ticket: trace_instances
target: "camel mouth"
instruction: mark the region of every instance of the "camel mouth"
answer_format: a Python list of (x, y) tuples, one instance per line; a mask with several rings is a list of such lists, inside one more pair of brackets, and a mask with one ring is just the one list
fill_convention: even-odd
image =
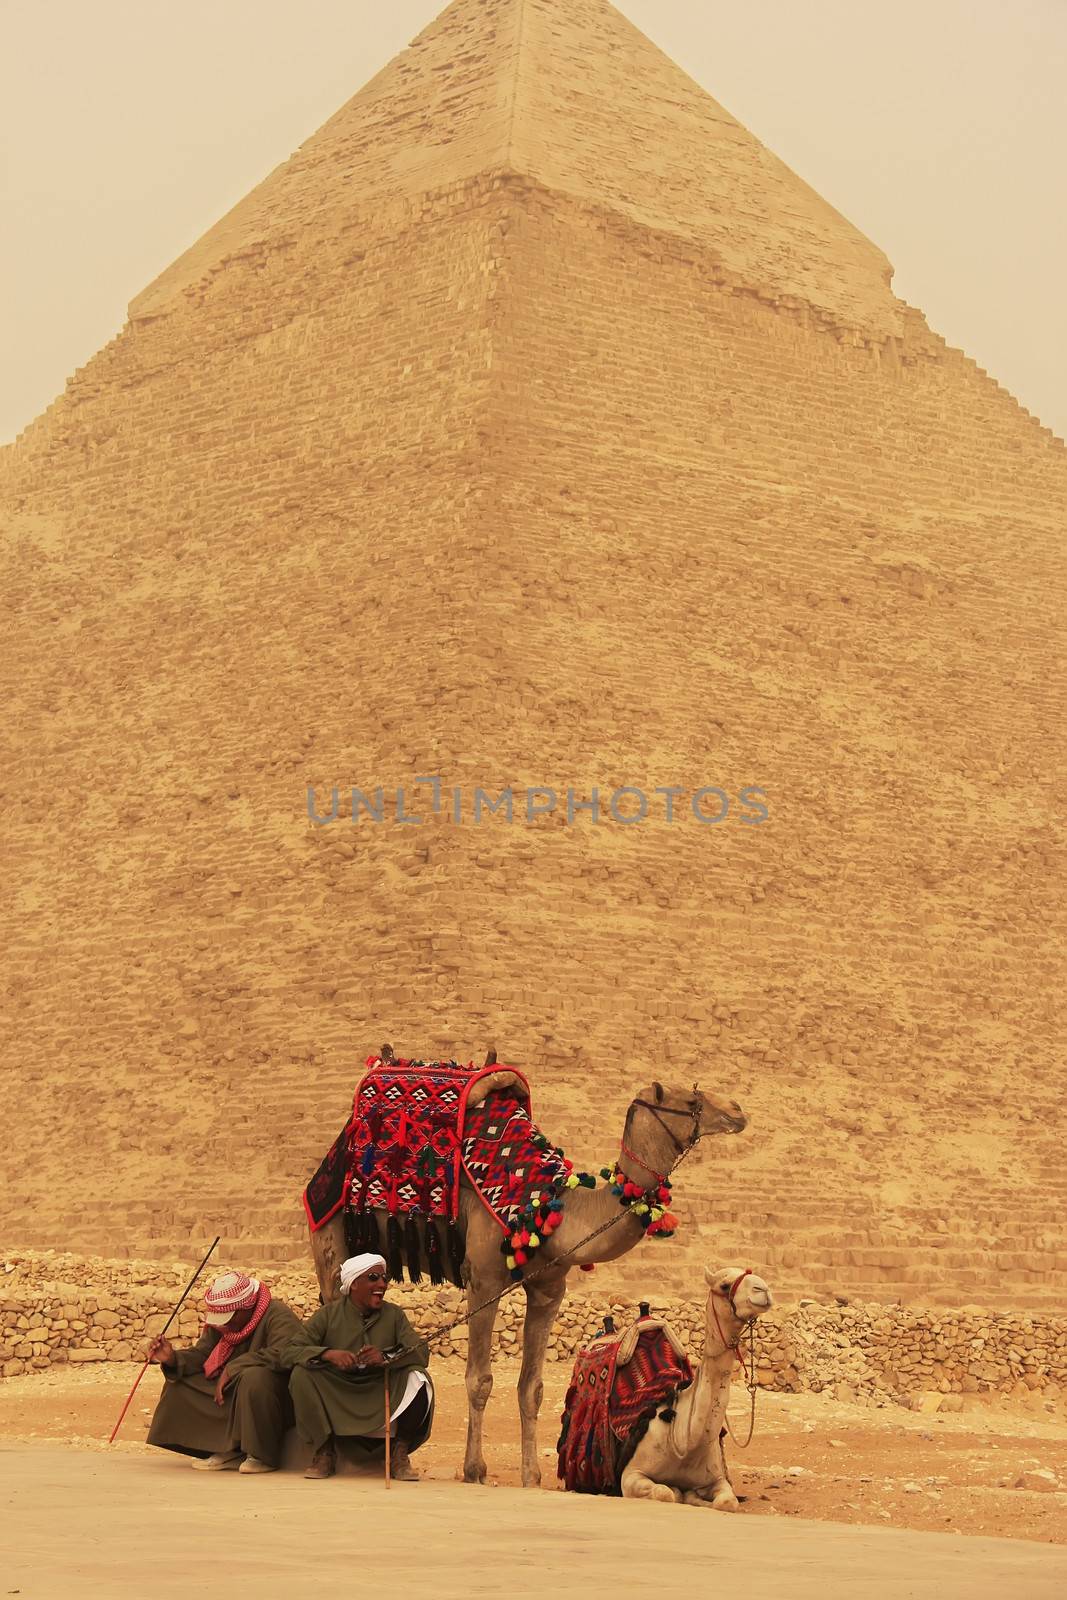
[(739, 1134), (748, 1126), (748, 1117), (736, 1106), (732, 1112), (724, 1112), (721, 1119), (723, 1126), (722, 1131), (728, 1134)]

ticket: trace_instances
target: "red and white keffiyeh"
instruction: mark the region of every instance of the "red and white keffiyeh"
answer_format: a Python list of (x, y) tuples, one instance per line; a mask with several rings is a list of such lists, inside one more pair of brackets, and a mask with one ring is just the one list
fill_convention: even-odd
[[(270, 1288), (240, 1272), (231, 1272), (215, 1280), (205, 1296), (205, 1325), (217, 1327), (220, 1333), (219, 1340), (208, 1356), (203, 1370), (207, 1377), (214, 1376), (225, 1366), (237, 1347), (250, 1337), (262, 1319), (272, 1299)], [(242, 1328), (231, 1330), (225, 1326), (234, 1313), (254, 1306), (253, 1314)]]

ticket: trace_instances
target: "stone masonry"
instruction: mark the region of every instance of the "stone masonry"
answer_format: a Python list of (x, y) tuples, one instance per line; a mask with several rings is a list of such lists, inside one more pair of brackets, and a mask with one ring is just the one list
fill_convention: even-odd
[[(346, 1117), (363, 1058), (387, 1039), (402, 1053), (480, 1058), (489, 1041), (530, 1076), (544, 1129), (587, 1167), (615, 1155), (627, 1100), (650, 1080), (711, 1085), (743, 1102), (752, 1124), (739, 1139), (710, 1141), (678, 1176), (679, 1237), (655, 1268), (659, 1293), (680, 1296), (702, 1259), (743, 1255), (783, 1288), (935, 1303), (1056, 1308), (1067, 1284), (1062, 1154), (1063, 824), (1054, 775), (1062, 764), (1064, 446), (892, 292), (887, 259), (601, 0), (457, 0), (427, 32), (133, 303), (128, 324), (0, 460), (4, 717), (0, 805), (8, 870), (0, 1068), (8, 1133), (0, 1158), (8, 1239), (110, 1254), (198, 1255), (216, 1230), (235, 1256), (288, 1261), (303, 1251), (299, 1191)], [(619, 788), (677, 789), (673, 822), (659, 794), (642, 822), (617, 821), (608, 801)], [(471, 813), (475, 787), (516, 792), (515, 818)], [(350, 821), (351, 787), (385, 794), (384, 821)], [(691, 799), (713, 785), (730, 800), (721, 823), (697, 820)], [(526, 820), (526, 789), (554, 788), (557, 809)], [(740, 791), (762, 789), (767, 821), (745, 823)], [(628, 1293), (650, 1268), (634, 1255), (611, 1281)], [(398, 787), (418, 824), (395, 820)]]
[[(1058, 1404), (1067, 1388), (1067, 1318), (1008, 1310), (995, 1314), (973, 1307), (935, 1313), (865, 1304), (824, 1305), (806, 1299), (799, 1304), (776, 1306), (758, 1325), (755, 1371), (759, 1386), (789, 1392), (827, 1392), (838, 1399), (870, 1404), (922, 1404), (924, 1409), (954, 1409), (950, 1396), (1000, 1396)], [(163, 1325), (185, 1282), (186, 1268), (155, 1263), (121, 1263), (30, 1253), (3, 1264), (8, 1277), (0, 1278), (0, 1375), (12, 1377), (57, 1365), (136, 1360)], [(453, 1326), (464, 1313), (463, 1297), (451, 1285), (436, 1289), (426, 1284), (390, 1286), (390, 1294), (431, 1341), (433, 1361), (466, 1358), (466, 1328)], [(568, 1363), (600, 1327), (604, 1312), (612, 1312), (620, 1330), (637, 1314), (634, 1302), (583, 1287), (565, 1300), (548, 1346), (548, 1359)], [(654, 1299), (651, 1312), (669, 1321), (695, 1360), (702, 1354), (705, 1334), (704, 1310), (699, 1293), (696, 1300)], [(319, 1305), (313, 1277), (307, 1267), (272, 1278), (272, 1289), (306, 1320)], [(521, 1350), (522, 1296), (514, 1295), (501, 1301), (494, 1338), (495, 1356), (517, 1357)], [(179, 1344), (194, 1341), (201, 1328), (195, 1296), (182, 1310), (171, 1334)], [(746, 1370), (738, 1366), (737, 1382), (745, 1382)]]

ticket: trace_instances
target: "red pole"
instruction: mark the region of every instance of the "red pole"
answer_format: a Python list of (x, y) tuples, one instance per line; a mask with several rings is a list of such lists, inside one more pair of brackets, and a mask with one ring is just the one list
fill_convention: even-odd
[[(190, 1280), (160, 1333), (153, 1342), (154, 1344), (164, 1337), (194, 1285), (220, 1241), (221, 1236), (217, 1236)], [(142, 1367), (129, 1394), (108, 1440), (109, 1444), (113, 1443), (138, 1387), (152, 1359), (148, 1358)]]

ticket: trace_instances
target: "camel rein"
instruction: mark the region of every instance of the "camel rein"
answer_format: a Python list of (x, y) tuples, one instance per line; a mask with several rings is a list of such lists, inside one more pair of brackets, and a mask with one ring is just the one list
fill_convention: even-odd
[[(732, 1344), (725, 1338), (712, 1297), (712, 1310), (717, 1330), (725, 1350), (734, 1349), (742, 1369), (746, 1375), (746, 1385), (750, 1398), (750, 1410), (748, 1432), (743, 1444), (735, 1435), (729, 1421), (728, 1410), (724, 1410), (724, 1423), (732, 1442), (740, 1449), (747, 1449), (753, 1437), (758, 1384), (756, 1378), (755, 1331), (756, 1318), (740, 1319), (741, 1325), (736, 1339)], [(752, 1269), (745, 1269), (730, 1287), (728, 1298), (732, 1309), (737, 1317), (735, 1295), (744, 1278), (752, 1274)], [(746, 1325), (749, 1333), (749, 1361), (747, 1367), (740, 1347)]]
[[(713, 1318), (725, 1353), (734, 1350), (746, 1375), (746, 1386), (749, 1392), (751, 1404), (748, 1435), (742, 1444), (731, 1428), (727, 1408), (723, 1413), (725, 1428), (734, 1444), (740, 1449), (746, 1449), (751, 1442), (754, 1430), (757, 1383), (755, 1377), (756, 1368), (755, 1353), (755, 1318), (738, 1319), (741, 1324), (734, 1342), (728, 1341), (722, 1330), (713, 1294), (710, 1301)], [(683, 1458), (688, 1456), (692, 1445), (693, 1417), (696, 1408), (694, 1399), (687, 1422), (684, 1447), (680, 1444), (677, 1431), (678, 1421), (676, 1413), (670, 1424), (670, 1437), (672, 1448)], [(745, 1269), (729, 1288), (728, 1297), (733, 1313), (737, 1316), (735, 1296), (740, 1285), (747, 1276), (752, 1275), (752, 1269)], [(747, 1367), (739, 1346), (747, 1325), (750, 1338), (749, 1363)]]

